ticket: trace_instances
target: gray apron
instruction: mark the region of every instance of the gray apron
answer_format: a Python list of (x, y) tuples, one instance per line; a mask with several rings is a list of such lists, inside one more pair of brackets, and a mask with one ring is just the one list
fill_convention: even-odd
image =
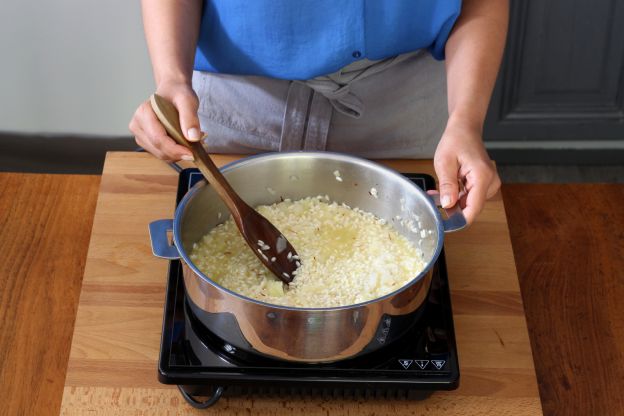
[(369, 158), (431, 158), (446, 124), (448, 116), (444, 62), (436, 61), (425, 51), (418, 51), (379, 61), (358, 61), (333, 74), (306, 81), (291, 81), (252, 76), (238, 76), (195, 71), (193, 75), (193, 87), (198, 95), (200, 102), (198, 114), (202, 130), (208, 134), (205, 144), (209, 152), (249, 154), (271, 151), (311, 150), (325, 150), (343, 152)]

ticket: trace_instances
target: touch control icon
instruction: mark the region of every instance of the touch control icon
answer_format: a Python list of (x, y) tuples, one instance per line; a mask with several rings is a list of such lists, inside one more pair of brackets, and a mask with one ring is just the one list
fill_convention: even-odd
[(429, 360), (415, 360), (415, 361), (419, 368), (424, 370), (427, 366), (429, 362)]
[(398, 359), (399, 363), (403, 366), (403, 368), (407, 370), (411, 365), (413, 362), (413, 360), (409, 359)]
[(440, 370), (444, 365), (445, 364), (445, 360), (431, 360), (432, 364), (434, 365), (436, 369)]

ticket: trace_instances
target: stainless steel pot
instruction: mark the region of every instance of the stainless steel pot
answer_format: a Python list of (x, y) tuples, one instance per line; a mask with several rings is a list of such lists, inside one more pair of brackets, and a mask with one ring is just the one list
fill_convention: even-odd
[[(160, 220), (149, 225), (154, 255), (169, 259), (182, 259), (185, 286), (190, 306), (195, 316), (210, 330), (226, 342), (226, 349), (238, 349), (287, 361), (330, 362), (353, 357), (377, 350), (398, 338), (411, 326), (428, 292), (433, 266), (443, 247), (444, 233), (464, 228), (466, 222), (458, 207), (444, 219), (438, 210), (436, 201), (400, 174), (370, 161), (346, 155), (326, 152), (295, 152), (266, 154), (239, 160), (222, 168), (222, 172), (237, 192), (252, 206), (277, 202), (281, 197), (295, 199), (326, 194), (332, 199), (368, 211), (394, 224), (399, 232), (422, 248), (426, 261), (426, 268), (406, 286), (385, 296), (363, 303), (333, 308), (295, 308), (269, 304), (242, 296), (218, 285), (196, 267), (187, 256), (193, 244), (226, 218), (227, 209), (212, 188), (203, 181), (194, 186), (179, 204), (173, 220)], [(173, 230), (173, 245), (169, 244), (166, 233)], [(342, 181), (338, 181), (334, 175), (337, 170)]]

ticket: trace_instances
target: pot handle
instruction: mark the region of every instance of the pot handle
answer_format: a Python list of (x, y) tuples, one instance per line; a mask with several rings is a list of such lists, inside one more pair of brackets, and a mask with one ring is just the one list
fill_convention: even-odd
[(150, 223), (149, 228), (152, 250), (154, 256), (171, 260), (178, 259), (180, 258), (177, 248), (173, 245), (169, 243), (167, 232), (173, 230), (173, 219), (162, 219)]
[[(449, 208), (442, 208), (446, 211), (447, 218), (442, 220), (443, 228), (445, 232), (451, 232), (458, 231), (466, 227), (467, 223), (462, 211), (458, 202), (453, 207)], [(440, 197), (439, 193), (435, 193), (429, 194), (433, 201), (436, 206), (441, 208)]]

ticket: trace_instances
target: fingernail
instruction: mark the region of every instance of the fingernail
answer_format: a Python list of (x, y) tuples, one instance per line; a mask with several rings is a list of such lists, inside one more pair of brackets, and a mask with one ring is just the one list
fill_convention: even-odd
[(187, 135), (188, 139), (192, 141), (199, 141), (201, 138), (201, 134), (198, 128), (193, 127), (188, 130)]
[(181, 159), (187, 161), (194, 161), (194, 159), (192, 155), (182, 155)]
[(441, 204), (443, 208), (447, 208), (449, 207), (451, 203), (451, 199), (449, 195), (443, 195), (441, 198)]

